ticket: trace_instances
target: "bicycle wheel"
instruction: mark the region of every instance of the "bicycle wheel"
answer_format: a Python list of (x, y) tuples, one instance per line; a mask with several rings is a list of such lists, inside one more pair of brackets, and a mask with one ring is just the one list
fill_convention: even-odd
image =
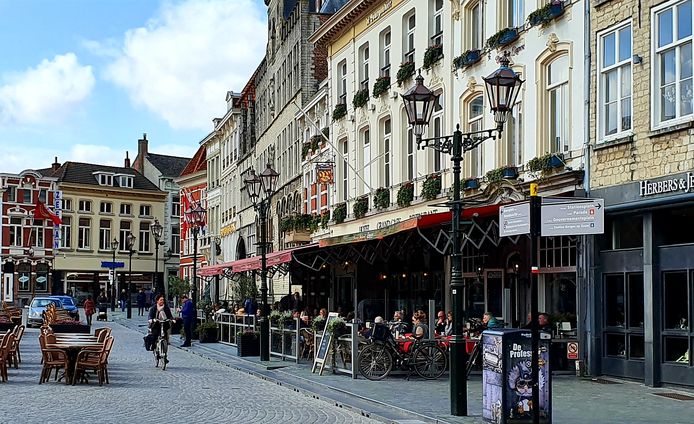
[(158, 367), (159, 365), (160, 357), (160, 353), (159, 342), (156, 342), (155, 346), (153, 350), (153, 354), (155, 359), (155, 367)]
[(386, 377), (392, 369), (393, 363), (392, 355), (384, 344), (371, 344), (364, 347), (364, 348), (359, 355), (358, 363), (359, 371), (364, 377), (370, 380), (380, 380)]
[(436, 344), (425, 344), (417, 347), (413, 353), (413, 366), (417, 374), (421, 377), (427, 379), (436, 379), (442, 375), (445, 372), (447, 364), (447, 356), (445, 350)]
[(163, 360), (163, 365), (162, 370), (166, 370), (166, 368), (168, 361), (168, 343), (165, 338), (160, 341), (160, 348), (161, 356)]

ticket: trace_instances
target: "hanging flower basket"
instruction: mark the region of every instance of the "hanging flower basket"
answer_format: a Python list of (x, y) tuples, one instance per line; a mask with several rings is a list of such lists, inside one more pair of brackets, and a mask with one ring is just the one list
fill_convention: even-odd
[(405, 182), (399, 189), (397, 195), (397, 202), (398, 206), (402, 208), (407, 207), (410, 205), (414, 198), (414, 184), (411, 182)]
[(470, 66), (480, 61), (481, 59), (481, 52), (478, 48), (473, 50), (469, 50), (457, 57), (453, 59), (454, 69), (462, 69)]

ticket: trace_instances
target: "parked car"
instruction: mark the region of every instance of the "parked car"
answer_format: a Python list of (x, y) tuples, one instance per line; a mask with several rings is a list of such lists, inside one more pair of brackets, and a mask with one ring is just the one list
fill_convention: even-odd
[(79, 310), (75, 299), (70, 296), (66, 295), (53, 295), (48, 297), (50, 298), (59, 300), (62, 304), (62, 308), (68, 311), (71, 317), (76, 320), (80, 320)]
[(62, 303), (59, 299), (55, 298), (47, 297), (35, 297), (30, 304), (25, 308), (28, 308), (27, 323), (27, 327), (32, 327), (35, 323), (38, 327), (42, 325), (44, 321), (44, 313), (50, 304), (55, 304), (58, 309), (63, 307)]

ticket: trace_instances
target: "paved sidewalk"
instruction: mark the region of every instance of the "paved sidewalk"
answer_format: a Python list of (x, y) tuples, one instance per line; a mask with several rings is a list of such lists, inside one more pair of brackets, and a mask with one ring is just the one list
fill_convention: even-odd
[[(449, 415), (449, 390), (448, 379), (429, 381), (413, 377), (409, 380), (399, 377), (392, 377), (383, 381), (371, 381), (361, 378), (355, 380), (345, 375), (334, 375), (327, 368), (322, 376), (311, 373), (311, 365), (307, 362), (297, 363), (273, 359), (269, 364), (260, 362), (257, 358), (237, 358), (235, 348), (221, 343), (204, 344), (194, 343), (189, 351), (231, 367), (317, 397), (328, 398), (341, 406), (350, 407), (372, 417), (383, 421), (402, 422), (482, 423), (481, 412), (481, 376), (472, 375), (468, 385), (469, 417), (456, 417)], [(681, 401), (655, 395), (659, 393), (678, 393), (694, 396), (694, 391), (680, 388), (649, 388), (640, 383), (604, 377), (597, 382), (572, 376), (554, 376), (552, 388), (553, 394), (553, 422), (558, 423), (657, 423), (662, 424), (691, 423), (694, 412), (694, 401)], [(117, 320), (128, 327), (142, 331), (146, 328), (141, 316), (131, 320)]]

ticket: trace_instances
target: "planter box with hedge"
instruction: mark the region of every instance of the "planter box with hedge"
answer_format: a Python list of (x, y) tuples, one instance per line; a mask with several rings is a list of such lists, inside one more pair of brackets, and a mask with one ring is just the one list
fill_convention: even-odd
[(461, 55), (453, 59), (453, 64), (455, 69), (462, 69), (470, 66), (480, 61), (482, 56), (481, 57), (481, 52), (478, 48), (473, 50), (469, 50), (465, 52)]
[(424, 69), (428, 70), (441, 60), (443, 57), (443, 47), (440, 43), (427, 48), (424, 55), (423, 64)]
[(532, 159), (527, 163), (529, 171), (533, 172), (542, 171), (549, 171), (555, 168), (558, 168), (564, 165), (563, 155), (559, 153), (547, 153), (547, 154)]
[(385, 188), (381, 187), (376, 190), (374, 197), (373, 203), (376, 210), (383, 210), (387, 209), (390, 205), (390, 191)]
[(528, 21), (531, 26), (540, 26), (545, 27), (555, 19), (563, 14), (565, 10), (564, 5), (561, 1), (554, 1), (547, 4), (531, 13), (528, 17)]
[(353, 206), (353, 212), (355, 219), (359, 219), (365, 216), (368, 211), (368, 196), (363, 196), (356, 200)]
[(510, 44), (515, 41), (519, 37), (518, 32), (516, 28), (505, 28), (490, 37), (487, 41), (487, 46), (489, 50), (493, 50)]
[(338, 224), (342, 223), (346, 219), (347, 211), (347, 207), (346, 203), (341, 203), (337, 205), (333, 211), (333, 218), (334, 222)]
[(378, 78), (374, 84), (372, 95), (375, 98), (377, 98), (388, 91), (390, 87), (390, 76), (383, 76)]
[(368, 102), (369, 96), (369, 92), (367, 88), (363, 88), (365, 89), (361, 89), (356, 92), (353, 98), (353, 105), (355, 109), (361, 108), (361, 107), (365, 106)]
[(398, 206), (402, 208), (410, 206), (410, 205), (414, 198), (414, 184), (411, 182), (405, 182), (399, 189), (397, 195), (397, 202)]
[(345, 104), (344, 103), (340, 103), (335, 106), (335, 107), (332, 114), (332, 120), (335, 121), (341, 119), (347, 115), (347, 108)]
[(259, 356), (259, 333), (252, 331), (245, 332), (239, 332), (236, 339), (237, 343), (237, 356), (243, 357), (254, 356)]
[(432, 200), (436, 198), (441, 192), (441, 178), (440, 174), (432, 174), (428, 176), (423, 184), (422, 189), (421, 196), (426, 200)]
[(199, 337), (200, 343), (213, 343), (217, 342), (218, 327), (216, 323), (212, 321), (208, 322), (202, 323), (196, 327), (196, 331)]
[(406, 81), (410, 79), (415, 73), (415, 64), (412, 62), (405, 62), (401, 64), (396, 76), (396, 81), (399, 87)]

